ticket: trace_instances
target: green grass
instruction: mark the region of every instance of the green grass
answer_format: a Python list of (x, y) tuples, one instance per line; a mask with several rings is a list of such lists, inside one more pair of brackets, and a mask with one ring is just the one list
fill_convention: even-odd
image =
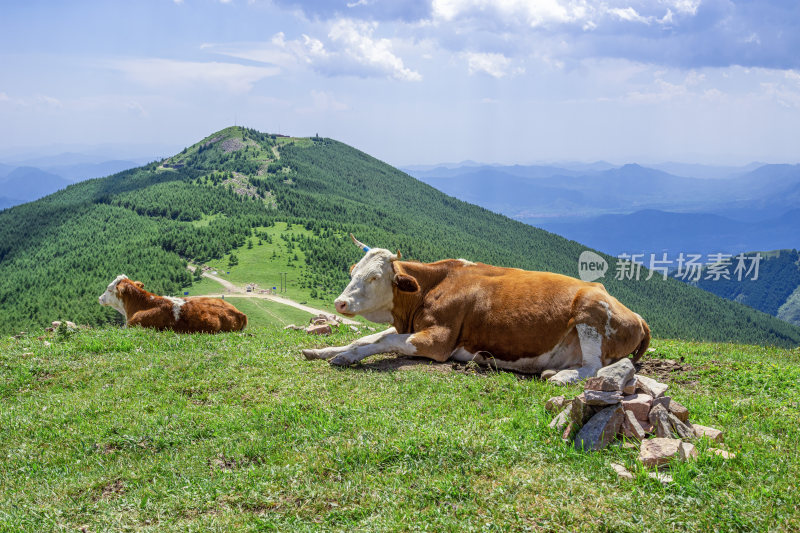
[(200, 220), (196, 220), (191, 222), (192, 226), (197, 227), (208, 227), (212, 221), (219, 218), (224, 217), (224, 215), (220, 214), (206, 215), (204, 214)]
[[(286, 222), (276, 222), (274, 226), (267, 228), (255, 228), (259, 232), (267, 231), (272, 240), (272, 244), (265, 241), (258, 245), (258, 237), (251, 237), (253, 247), (249, 249), (246, 244), (232, 251), (238, 258), (238, 266), (228, 266), (229, 255), (222, 259), (209, 261), (206, 264), (218, 272), (218, 276), (241, 286), (251, 283), (258, 283), (260, 288), (281, 288), (281, 272), (287, 272), (287, 290), (279, 295), (316, 307), (333, 312), (332, 297), (311, 298), (311, 289), (301, 287), (299, 283), (300, 278), (305, 269), (305, 253), (295, 245), (292, 251), (288, 250), (287, 243), (281, 238), (281, 234), (310, 237), (314, 235), (299, 224), (289, 228)], [(191, 294), (204, 294), (192, 288)], [(219, 285), (215, 285), (219, 291)]]
[(248, 315), (248, 329), (255, 329), (277, 325), (284, 326), (290, 324), (302, 325), (303, 326), (308, 325), (313, 315), (296, 308), (278, 303), (258, 298), (230, 297), (226, 297), (227, 300), (241, 311)]
[(321, 361), (307, 362), (298, 354), (301, 347), (345, 343), (356, 336), (347, 327), (327, 339), (271, 328), (219, 335), (179, 335), (135, 328), (87, 330), (44, 344), (35, 335), (0, 341), (0, 531), (88, 530), (93, 531), (355, 531), (522, 531), (796, 531), (800, 526), (800, 459), (797, 450), (800, 403), (800, 352), (748, 346), (655, 341), (656, 357), (683, 359), (693, 368), (670, 386), (673, 396), (689, 408), (693, 421), (726, 430), (725, 448), (738, 454), (728, 463), (705, 452), (708, 443), (699, 441), (700, 459), (671, 468), (675, 482), (665, 487), (638, 471), (634, 482), (619, 481), (608, 465), (615, 460), (634, 468), (636, 451), (619, 448), (588, 454), (575, 452), (548, 429), (544, 401), (554, 394), (579, 392), (503, 372), (454, 371), (451, 366), (423, 362), (392, 371), (391, 356), (378, 356), (352, 368), (336, 369)]

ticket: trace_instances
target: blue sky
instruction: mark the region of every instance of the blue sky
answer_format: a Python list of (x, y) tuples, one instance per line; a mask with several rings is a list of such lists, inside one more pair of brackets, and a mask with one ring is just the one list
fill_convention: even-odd
[(235, 122), (264, 131), (334, 137), (395, 165), (467, 160), (504, 163), (570, 160), (626, 162), (680, 161), (737, 164), (751, 161), (796, 162), (800, 160), (800, 3), (795, 0), (738, 1), (726, 0), (607, 0), (603, 3), (578, 0), (441, 0), (404, 2), (384, 0), (269, 0), (46, 1), (4, 2), (0, 8), (0, 143), (5, 154), (16, 147), (87, 144), (149, 144), (177, 150)]

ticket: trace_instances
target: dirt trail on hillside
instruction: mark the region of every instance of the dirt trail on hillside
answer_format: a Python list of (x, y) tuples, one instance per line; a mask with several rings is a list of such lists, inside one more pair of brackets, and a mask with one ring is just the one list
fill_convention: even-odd
[[(205, 271), (202, 276), (217, 282), (225, 288), (231, 296), (270, 300), (277, 303), (293, 307), (315, 315), (324, 314), (335, 314), (329, 312), (311, 307), (280, 296), (267, 294), (249, 293), (244, 289), (218, 276), (213, 275)], [(356, 321), (337, 315), (343, 324), (350, 325), (363, 325)], [(186, 267), (193, 273), (196, 267), (190, 265)], [(197, 295), (200, 296), (217, 297), (216, 293), (207, 295)]]

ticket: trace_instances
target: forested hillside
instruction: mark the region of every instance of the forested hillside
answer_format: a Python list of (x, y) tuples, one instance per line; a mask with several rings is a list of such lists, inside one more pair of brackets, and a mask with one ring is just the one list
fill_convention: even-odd
[[(769, 252), (758, 252), (762, 258), (759, 263), (758, 279), (752, 280), (752, 275), (740, 281), (733, 275), (730, 280), (722, 278), (717, 280), (704, 278), (697, 282), (697, 286), (721, 297), (739, 302), (797, 325), (800, 325), (800, 253), (795, 249), (789, 250), (777, 250)], [(753, 257), (756, 252), (751, 252), (746, 256)]]
[[(142, 280), (155, 292), (175, 294), (193, 282), (185, 267), (187, 259), (202, 261), (220, 257), (255, 236), (254, 231), (279, 221), (303, 225), (309, 231), (294, 243), (303, 253), (306, 263), (302, 284), (323, 288), (323, 295), (329, 299), (346, 284), (348, 267), (359, 258), (359, 252), (345, 237), (351, 231), (369, 245), (402, 250), (404, 257), (427, 261), (456, 256), (495, 264), (577, 275), (577, 260), (584, 246), (447, 196), (368, 155), (336, 141), (320, 138), (286, 138), (241, 128), (228, 128), (168, 159), (104, 178), (80, 183), (38, 201), (0, 212), (0, 330), (7, 332), (36, 326), (61, 317), (92, 324), (120, 320), (114, 311), (100, 308), (96, 299), (109, 281), (120, 272)], [(800, 329), (739, 304), (722, 299), (674, 280), (616, 280), (609, 274), (602, 280), (612, 294), (646, 318), (656, 336), (792, 346), (800, 344)]]

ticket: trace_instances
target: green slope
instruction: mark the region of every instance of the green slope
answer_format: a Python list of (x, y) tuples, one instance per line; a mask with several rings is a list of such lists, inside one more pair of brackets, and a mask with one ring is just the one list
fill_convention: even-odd
[[(282, 257), (264, 256), (265, 265), (275, 260), (297, 269), (291, 289), (330, 302), (347, 281), (348, 266), (359, 259), (359, 252), (345, 237), (350, 230), (369, 245), (400, 249), (407, 258), (429, 261), (454, 256), (506, 266), (574, 274), (584, 246), (447, 196), (364, 153), (328, 138), (294, 139), (272, 136), (241, 128), (227, 128), (167, 160), (104, 178), (81, 183), (41, 200), (0, 212), (0, 330), (7, 332), (65, 318), (96, 324), (119, 320), (115, 312), (99, 308), (95, 300), (108, 282), (120, 272), (142, 280), (155, 292), (177, 294), (191, 284), (191, 275), (185, 269), (185, 258), (205, 262), (226, 262), (229, 251), (246, 249), (247, 241), (282, 222), (302, 226), (304, 231), (281, 232)], [(646, 318), (656, 336), (792, 346), (800, 344), (800, 329), (742, 305), (722, 299), (674, 280), (619, 281), (610, 276), (603, 281), (611, 293)]]
[[(736, 259), (732, 258), (731, 279), (703, 279), (697, 282), (698, 287), (724, 298), (736, 301), (796, 325), (800, 325), (800, 252), (793, 250), (777, 250), (766, 252), (753, 252), (744, 255), (751, 259), (756, 253), (761, 255), (757, 279), (753, 280), (754, 275), (743, 276), (740, 282), (733, 271), (737, 263)], [(703, 278), (707, 277), (704, 272)]]

